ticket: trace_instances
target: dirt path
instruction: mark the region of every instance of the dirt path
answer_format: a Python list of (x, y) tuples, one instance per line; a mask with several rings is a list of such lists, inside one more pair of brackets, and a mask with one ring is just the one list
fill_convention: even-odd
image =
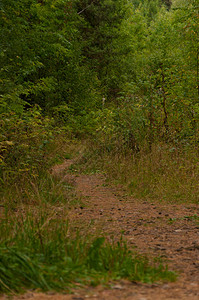
[(85, 288), (84, 290), (78, 291), (73, 295), (41, 294), (27, 294), (22, 297), (17, 297), (16, 299), (70, 300), (97, 299), (114, 300), (119, 299), (134, 300), (189, 299), (194, 300), (199, 299), (199, 224), (194, 221), (194, 215), (199, 215), (199, 208), (197, 205), (154, 203), (134, 200), (130, 197), (126, 196), (121, 187), (114, 188), (107, 185), (105, 179), (100, 175), (79, 175), (66, 174), (66, 169), (74, 162), (69, 160), (62, 165), (54, 167), (53, 173), (63, 176), (64, 180), (70, 181), (74, 183), (78, 195), (83, 198), (84, 206), (76, 207), (71, 210), (69, 214), (69, 218), (78, 227), (85, 226), (93, 231), (100, 230), (107, 234), (117, 238), (123, 234), (129, 243), (137, 247), (137, 250), (142, 253), (148, 253), (154, 256), (161, 256), (167, 260), (170, 269), (181, 273), (177, 282), (159, 285), (151, 285), (139, 284), (123, 281), (117, 284), (113, 284), (112, 289), (106, 289), (100, 286), (95, 288)]

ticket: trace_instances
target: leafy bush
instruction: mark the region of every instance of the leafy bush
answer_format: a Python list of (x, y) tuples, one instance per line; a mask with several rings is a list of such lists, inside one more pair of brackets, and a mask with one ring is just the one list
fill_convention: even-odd
[(46, 117), (42, 117), (39, 107), (35, 107), (25, 112), (20, 116), (13, 112), (2, 114), (2, 117), (0, 131), (1, 142), (0, 143), (1, 179), (3, 184), (16, 182), (20, 177), (26, 175), (34, 177), (38, 175), (38, 169), (41, 169), (45, 167), (45, 156), (50, 143), (53, 138), (52, 129), (52, 120)]

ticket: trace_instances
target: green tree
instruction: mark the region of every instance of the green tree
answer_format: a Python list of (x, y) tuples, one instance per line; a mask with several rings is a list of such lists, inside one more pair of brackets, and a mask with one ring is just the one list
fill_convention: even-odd
[[(143, 34), (145, 31), (145, 38), (136, 43), (137, 50), (142, 44), (142, 52), (138, 51), (134, 51), (134, 65), (135, 75), (133, 79), (127, 86), (129, 95), (133, 95), (132, 99), (134, 107), (140, 104), (143, 113), (147, 119), (148, 133), (149, 143), (155, 142), (155, 139), (163, 139), (167, 141), (189, 143), (194, 141), (197, 142), (198, 136), (198, 65), (198, 7), (195, 1), (186, 2), (182, 1), (176, 1), (169, 12), (162, 7), (147, 28), (143, 29)], [(140, 8), (140, 13), (145, 16), (142, 6)]]
[[(2, 0), (1, 5), (2, 48), (1, 57), (2, 66), (1, 73), (1, 77), (3, 89), (1, 101), (3, 110), (21, 110), (24, 105), (31, 105), (37, 103), (46, 111), (50, 111), (53, 107), (62, 103), (66, 103), (81, 111), (83, 107), (91, 105), (94, 101), (94, 92), (95, 88), (92, 84), (95, 80), (93, 74), (86, 66), (81, 64), (81, 46), (78, 40), (78, 31), (76, 27), (77, 15), (70, 4), (71, 1), (53, 0), (40, 1), (34, 0), (17, 1), (11, 0)], [(89, 80), (90, 85), (86, 84)]]
[(79, 28), (81, 35), (83, 54), (86, 62), (92, 70), (95, 70), (101, 83), (101, 91), (110, 98), (115, 98), (121, 90), (121, 87), (124, 82), (123, 76), (129, 71), (123, 69), (125, 64), (124, 59), (130, 52), (129, 43), (129, 32), (123, 27), (130, 15), (130, 7), (128, 1), (124, 0), (104, 0), (100, 1), (84, 0), (76, 0), (75, 3), (78, 14), (80, 19)]

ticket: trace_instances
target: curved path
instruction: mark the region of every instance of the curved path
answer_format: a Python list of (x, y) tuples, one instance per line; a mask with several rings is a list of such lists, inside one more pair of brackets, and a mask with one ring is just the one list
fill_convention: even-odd
[(81, 300), (85, 299), (114, 300), (118, 299), (135, 300), (147, 300), (151, 299), (156, 300), (168, 299), (199, 300), (199, 223), (194, 220), (194, 216), (199, 215), (199, 206), (192, 204), (175, 204), (140, 201), (134, 199), (126, 195), (122, 187), (111, 187), (106, 184), (105, 178), (100, 175), (93, 175), (73, 174), (67, 173), (67, 169), (75, 161), (69, 160), (62, 164), (53, 168), (54, 175), (63, 176), (63, 180), (71, 182), (75, 185), (77, 195), (82, 199), (84, 205), (75, 207), (70, 210), (68, 217), (77, 228), (81, 228), (90, 232), (102, 232), (117, 240), (123, 233), (128, 243), (136, 247), (139, 252), (163, 257), (167, 262), (171, 270), (176, 270), (180, 275), (176, 283), (145, 285), (122, 281), (117, 284), (114, 283), (109, 290), (101, 286), (95, 288), (89, 287), (82, 290), (76, 290), (73, 295), (42, 294), (34, 294), (30, 293), (15, 299), (44, 300)]

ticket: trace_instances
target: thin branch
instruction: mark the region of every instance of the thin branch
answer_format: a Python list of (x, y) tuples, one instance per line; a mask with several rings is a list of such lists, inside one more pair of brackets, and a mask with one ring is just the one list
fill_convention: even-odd
[[(171, 7), (172, 10), (180, 10), (178, 9), (185, 10), (190, 8), (187, 6), (183, 6), (185, 7)], [(199, 8), (199, 6), (194, 6), (196, 7), (192, 7), (191, 9), (195, 9)]]
[(78, 12), (78, 16), (79, 15), (89, 8), (95, 1), (92, 1), (91, 4), (90, 4), (86, 7), (80, 11)]

